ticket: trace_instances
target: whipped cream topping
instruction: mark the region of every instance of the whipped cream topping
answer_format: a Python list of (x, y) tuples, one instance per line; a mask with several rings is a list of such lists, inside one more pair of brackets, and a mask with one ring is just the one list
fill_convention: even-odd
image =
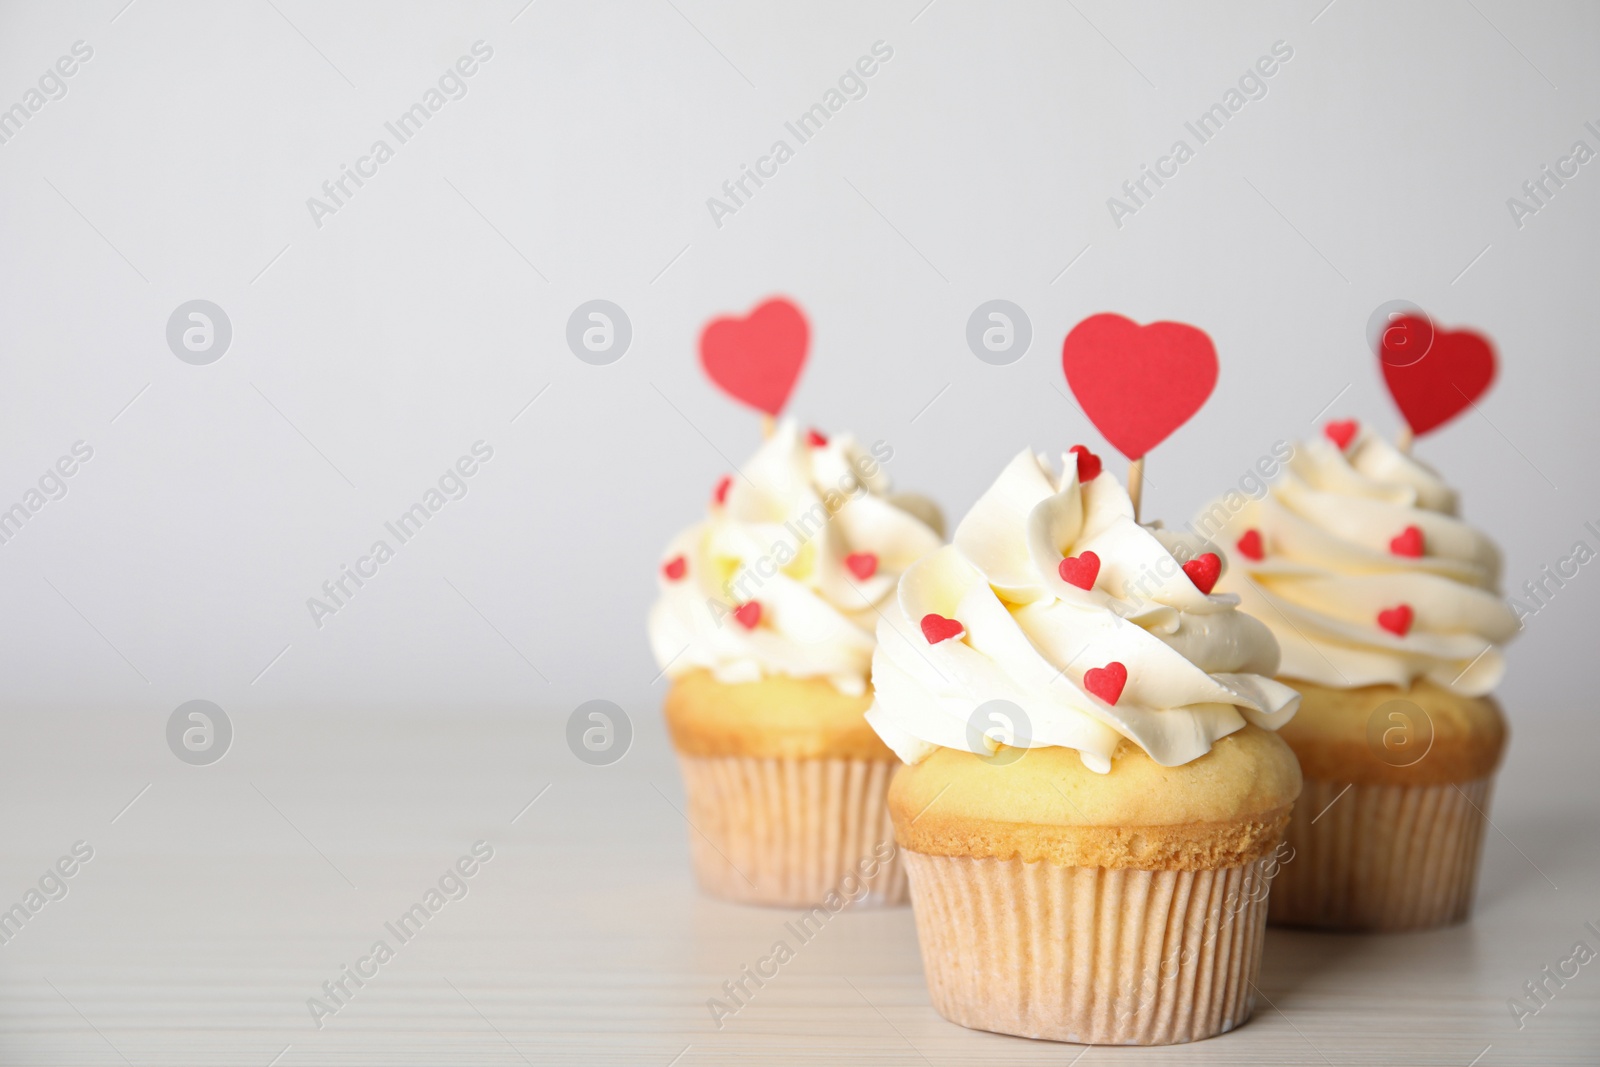
[(719, 484), (707, 518), (682, 532), (669, 544), (660, 569), (660, 595), (649, 614), (649, 641), (658, 664), (670, 678), (701, 667), (727, 684), (757, 681), (766, 676), (825, 677), (846, 695), (864, 694), (874, 646), (873, 624), (904, 569), (942, 544), (942, 517), (930, 500), (892, 493), (882, 466), (894, 453), (883, 441), (866, 451), (847, 433), (827, 438), (785, 419), (743, 468)]
[[(1018, 455), (960, 523), (953, 542), (910, 567), (900, 581), (897, 600), (880, 621), (872, 676), (876, 701), (866, 717), (881, 737), (907, 763), (917, 763), (939, 747), (980, 751), (984, 705), (1001, 699), (1021, 710), (1002, 742), (1016, 748), (1058, 746), (1076, 749), (1087, 767), (1104, 774), (1120, 741), (1133, 741), (1161, 765), (1178, 766), (1207, 753), (1214, 741), (1251, 723), (1275, 730), (1298, 708), (1299, 694), (1270, 678), (1278, 668), (1278, 649), (1269, 629), (1236, 609), (1237, 596), (1203, 592), (1180, 564), (1216, 551), (1200, 538), (1137, 523), (1126, 490), (1094, 461), (1085, 465), (1090, 480), (1079, 485), (1079, 460), (1068, 454), (1058, 476), (1045, 458), (1026, 450)], [(1100, 672), (1119, 663), (1127, 674), (1119, 693), (1107, 690)], [(942, 623), (922, 624), (931, 615), (960, 623), (960, 635), (940, 640)]]
[(1363, 427), (1343, 447), (1321, 437), (1298, 448), (1279, 479), (1258, 501), (1233, 492), (1201, 512), (1194, 524), (1226, 547), (1233, 565), (1218, 586), (1240, 596), (1243, 608), (1270, 626), (1283, 650), (1279, 675), (1337, 688), (1387, 684), (1404, 687), (1421, 678), (1466, 696), (1491, 691), (1505, 671), (1499, 647), (1520, 629), (1516, 615), (1498, 594), (1502, 559), (1490, 539), (1457, 518), (1457, 495), (1433, 470)]

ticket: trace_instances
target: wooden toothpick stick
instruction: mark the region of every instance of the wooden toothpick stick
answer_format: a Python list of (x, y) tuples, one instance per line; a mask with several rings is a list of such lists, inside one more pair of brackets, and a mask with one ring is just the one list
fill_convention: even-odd
[(1396, 435), (1396, 447), (1403, 454), (1409, 454), (1414, 442), (1414, 436), (1412, 431), (1409, 426), (1403, 426)]
[(763, 414), (761, 423), (763, 439), (771, 438), (775, 432), (776, 424), (775, 417), (769, 414)]
[(1132, 504), (1134, 521), (1138, 523), (1141, 504), (1142, 486), (1145, 460), (1142, 456), (1135, 460), (1131, 461), (1128, 473), (1127, 484), (1128, 494)]

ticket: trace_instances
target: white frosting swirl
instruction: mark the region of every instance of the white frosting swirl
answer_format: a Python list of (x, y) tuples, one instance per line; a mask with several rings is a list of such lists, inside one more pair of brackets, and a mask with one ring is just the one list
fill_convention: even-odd
[[(1266, 627), (1236, 610), (1237, 597), (1202, 593), (1178, 563), (1215, 549), (1200, 539), (1136, 523), (1128, 495), (1112, 475), (1103, 472), (1080, 487), (1075, 457), (1066, 455), (1061, 476), (1027, 449), (1015, 458), (959, 525), (953, 543), (912, 566), (900, 581), (897, 604), (880, 623), (872, 677), (877, 699), (867, 718), (886, 743), (911, 764), (941, 747), (973, 750), (973, 717), (988, 701), (1007, 700), (1024, 713), (1006, 743), (1015, 747), (1061, 746), (1076, 749), (1087, 767), (1105, 774), (1118, 743), (1126, 738), (1169, 767), (1203, 756), (1215, 740), (1253, 723), (1274, 730), (1294, 714), (1299, 694), (1268, 677), (1278, 669), (1278, 649)], [(1085, 673), (1116, 661), (1126, 667), (1127, 681), (1114, 705), (1085, 689)], [(1090, 552), (1100, 559), (1099, 573), (1087, 591), (1060, 576), (1062, 558)], [(965, 636), (930, 643), (920, 626), (929, 613), (958, 620)]]
[[(933, 503), (919, 497), (889, 494), (889, 482), (880, 465), (893, 455), (880, 441), (869, 454), (845, 433), (824, 441), (785, 419), (738, 474), (729, 477), (706, 518), (675, 537), (663, 558), (659, 598), (649, 614), (648, 632), (655, 659), (670, 678), (701, 667), (726, 684), (752, 682), (771, 675), (828, 678), (844, 694), (864, 693), (874, 645), (872, 624), (906, 566), (942, 545), (942, 519)], [(745, 619), (760, 615), (751, 628), (732, 613), (750, 604)]]
[[(1420, 678), (1465, 695), (1480, 695), (1494, 688), (1504, 673), (1504, 658), (1498, 647), (1520, 629), (1516, 615), (1498, 594), (1501, 560), (1494, 543), (1456, 517), (1457, 496), (1433, 470), (1363, 428), (1345, 450), (1321, 437), (1297, 449), (1281, 477), (1259, 501), (1234, 492), (1202, 511), (1195, 524), (1227, 548), (1234, 568), (1218, 585), (1241, 596), (1243, 607), (1271, 627), (1282, 649), (1281, 675), (1339, 689), (1385, 684), (1405, 687)], [(1409, 609), (1409, 616), (1388, 616), (1393, 630), (1380, 623), (1379, 614)], [(1254, 530), (1248, 555), (1238, 543)]]

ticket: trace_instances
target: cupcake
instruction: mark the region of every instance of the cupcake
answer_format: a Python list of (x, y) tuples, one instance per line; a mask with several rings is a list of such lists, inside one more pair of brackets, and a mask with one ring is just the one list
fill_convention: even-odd
[(1275, 923), (1346, 930), (1407, 930), (1463, 921), (1470, 911), (1492, 780), (1506, 744), (1506, 722), (1490, 693), (1504, 672), (1500, 646), (1520, 628), (1515, 614), (1497, 594), (1501, 557), (1489, 539), (1457, 518), (1457, 496), (1431, 468), (1352, 422), (1338, 422), (1290, 456), (1282, 477), (1255, 499), (1235, 491), (1202, 512), (1194, 527), (1225, 546), (1232, 565), (1218, 582), (1273, 631), (1283, 652), (1278, 677), (1302, 693), (1301, 711), (1280, 734), (1298, 756), (1307, 783), (1287, 834), (1294, 858), (1284, 866), (1271, 899), (1270, 918)]
[(1136, 522), (1128, 494), (1081, 445), (1056, 475), (1044, 458), (1021, 452), (960, 524), (953, 543), (908, 568), (879, 628), (872, 677), (876, 698), (867, 720), (906, 764), (890, 787), (889, 806), (910, 886), (928, 985), (937, 1011), (960, 1025), (1016, 1035), (1086, 1043), (1163, 1044), (1203, 1039), (1242, 1024), (1253, 1010), (1273, 858), (1302, 784), (1292, 752), (1273, 732), (1292, 716), (1298, 696), (1273, 679), (1279, 655), (1270, 631), (1236, 609), (1237, 597), (1211, 593), (1222, 562), (1213, 547), (1197, 538)]
[(895, 757), (864, 721), (873, 697), (868, 678), (875, 641), (873, 627), (904, 569), (942, 544), (941, 518), (931, 502), (892, 494), (881, 465), (893, 456), (884, 441), (864, 450), (848, 435), (825, 437), (785, 419), (738, 474), (723, 477), (715, 489), (708, 517), (673, 539), (660, 566), (660, 595), (649, 616), (649, 639), (658, 663), (671, 681), (664, 712), (685, 780), (692, 859), (698, 881), (708, 893), (729, 899), (775, 905), (819, 904), (832, 892), (858, 902), (899, 903), (905, 900), (905, 878), (895, 853), (885, 800)]

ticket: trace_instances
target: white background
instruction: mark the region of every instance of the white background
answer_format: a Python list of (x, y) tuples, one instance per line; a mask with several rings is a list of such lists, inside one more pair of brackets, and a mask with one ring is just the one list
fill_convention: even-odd
[[(1146, 514), (1183, 520), (1279, 440), (1306, 436), (1326, 413), (1398, 425), (1362, 335), (1382, 301), (1405, 298), (1496, 339), (1503, 373), (1486, 401), (1417, 449), (1461, 488), (1466, 515), (1503, 543), (1512, 587), (1563, 555), (1600, 514), (1592, 446), (1598, 163), (1517, 230), (1504, 201), (1600, 120), (1600, 80), (1591, 63), (1600, 13), (1589, 5), (1356, 4), (1248, 6), (961, 5), (794, 6), (535, 3), (433, 7), (138, 3), (111, 21), (116, 5), (12, 5), (0, 43), (0, 98), (10, 103), (79, 38), (96, 54), (1, 153), (0, 501), (13, 502), (78, 438), (96, 450), (69, 490), (0, 550), (7, 698), (31, 704), (100, 701), (154, 717), (195, 696), (250, 714), (290, 702), (493, 702), (560, 711), (595, 695), (648, 703), (643, 621), (661, 545), (702, 512), (712, 484), (757, 444), (757, 422), (703, 380), (694, 343), (705, 320), (785, 292), (809, 311), (815, 340), (790, 410), (808, 423), (894, 444), (893, 476), (960, 515), (1017, 449), (1101, 441), (1063, 394), (1059, 341), (1076, 321), (1099, 310), (1198, 323), (1217, 341), (1223, 375), (1203, 413), (1152, 457)], [(1595, 644), (1592, 575), (1582, 573), (1515, 645), (1504, 694), (1519, 718), (1585, 712), (1590, 693), (1577, 659)], [(465, 500), (453, 503), (334, 619), (315, 629), (305, 603), (478, 438), (496, 449)], [(868, 86), (738, 214), (716, 228), (704, 203), (880, 39), (895, 50)], [(1144, 209), (1116, 229), (1105, 200), (1161, 154), (1278, 39), (1295, 57)], [(480, 38), (495, 56), (338, 214), (315, 227), (306, 204)], [(1009, 368), (981, 364), (963, 340), (967, 315), (993, 296), (1017, 301), (1034, 320), (1034, 347)], [(632, 349), (609, 368), (581, 364), (564, 345), (567, 315), (596, 296), (623, 305), (634, 324)], [(180, 363), (164, 343), (168, 314), (194, 297), (218, 302), (233, 321), (232, 349), (207, 368)], [(447, 579), (521, 651), (509, 650)]]
[[(1371, 311), (1398, 297), (1495, 338), (1502, 374), (1482, 405), (1417, 446), (1462, 492), (1465, 516), (1503, 544), (1510, 589), (1568, 553), (1600, 510), (1594, 455), (1600, 162), (1590, 164), (1519, 230), (1505, 202), (1600, 121), (1600, 8), (1585, 3), (983, 4), (955, 0), (787, 5), (678, 1), (413, 4), (112, 0), (0, 8), (0, 106), (10, 106), (79, 39), (95, 54), (0, 152), (0, 503), (7, 507), (80, 438), (95, 456), (0, 552), (0, 788), (11, 800), (0, 896), (21, 892), (42, 866), (152, 780), (151, 812), (202, 820), (208, 792), (160, 796), (203, 780), (257, 804), (244, 779), (325, 829), (294, 838), (268, 811), (254, 842), (304, 861), (306, 835), (328, 849), (388, 848), (338, 817), (341, 776), (382, 747), (362, 733), (494, 714), (527, 780), (505, 787), (512, 812), (554, 775), (586, 772), (565, 751), (564, 723), (579, 702), (607, 697), (632, 714), (639, 750), (608, 784), (661, 808), (649, 823), (681, 867), (676, 821), (641, 783), (648, 768), (674, 797), (644, 628), (661, 545), (699, 516), (717, 479), (758, 444), (758, 419), (713, 390), (698, 370), (694, 342), (704, 321), (783, 292), (807, 309), (814, 343), (789, 410), (810, 425), (892, 443), (897, 487), (929, 493), (957, 518), (1019, 449), (1104, 444), (1065, 395), (1059, 343), (1071, 325), (1097, 310), (1196, 323), (1217, 341), (1223, 374), (1209, 405), (1151, 458), (1144, 513), (1180, 522), (1272, 448), (1344, 415), (1392, 432), (1399, 425), (1363, 336)], [(1589, 566), (1527, 624), (1500, 692), (1520, 739), (1570, 739), (1562, 774), (1512, 758), (1501, 810), (1527, 833), (1533, 797), (1567, 806), (1591, 754), (1598, 570)], [(480, 438), (495, 457), (339, 614), (317, 629), (305, 603)], [(715, 226), (705, 204), (881, 39), (894, 57), (737, 215)], [(480, 38), (495, 50), (455, 99), (319, 229), (305, 202), (358, 156)], [(1294, 57), (1136, 216), (1114, 225), (1106, 203), (1280, 40)], [(237, 731), (230, 759), (202, 773), (173, 760), (163, 734), (173, 707), (198, 697), (223, 705)], [(1034, 346), (1007, 368), (980, 363), (964, 341), (970, 311), (997, 296), (1027, 309)], [(168, 315), (195, 297), (217, 302), (232, 320), (232, 348), (209, 367), (180, 363), (164, 340)], [(567, 316), (595, 297), (626, 308), (635, 337), (619, 363), (590, 367), (565, 347)], [(1554, 932), (1485, 992), (1494, 1011), (1578, 929), (1581, 900), (1564, 898)], [(483, 831), (464, 813), (396, 888), (394, 905)], [(66, 914), (36, 944), (30, 968), (93, 953)], [(285, 985), (284, 1018), (338, 962), (338, 948)], [(363, 796), (427, 794), (428, 770)], [(216, 826), (205, 848), (242, 847), (238, 828)]]

